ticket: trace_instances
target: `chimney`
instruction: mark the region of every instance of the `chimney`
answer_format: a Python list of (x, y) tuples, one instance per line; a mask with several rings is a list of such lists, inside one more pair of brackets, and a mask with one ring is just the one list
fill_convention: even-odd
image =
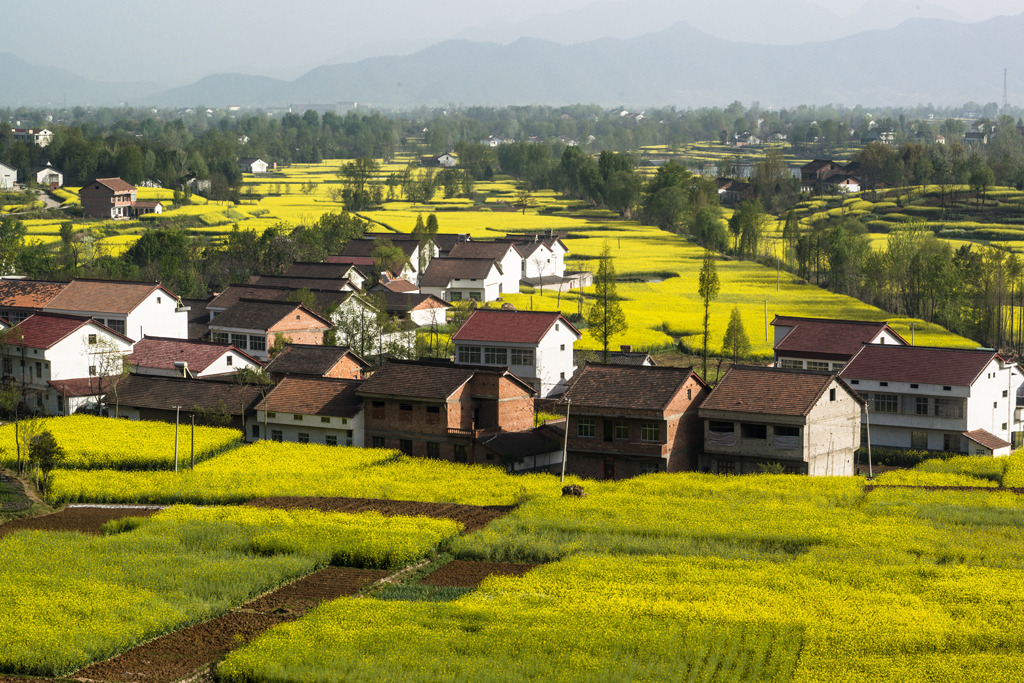
[(632, 349), (631, 345), (621, 345), (619, 350), (623, 353), (629, 353), (633, 350)]

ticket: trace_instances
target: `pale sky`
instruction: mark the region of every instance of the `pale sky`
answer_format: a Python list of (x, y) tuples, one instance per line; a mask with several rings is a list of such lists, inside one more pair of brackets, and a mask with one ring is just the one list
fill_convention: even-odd
[[(663, 30), (676, 21), (686, 21), (709, 33), (725, 24), (708, 20), (715, 7), (706, 0), (418, 0), (156, 0), (137, 1), (119, 0), (51, 0), (43, 5), (5, 0), (0, 28), (0, 52), (9, 52), (36, 65), (60, 67), (99, 81), (151, 81), (170, 86), (183, 85), (213, 73), (240, 72), (292, 79), (319, 65), (357, 61), (361, 58), (391, 54), (407, 54), (453, 37), (508, 42), (524, 35), (557, 41), (563, 28), (568, 43), (600, 37), (627, 37)], [(1024, 13), (1024, 0), (848, 0), (846, 4), (825, 0), (732, 0), (731, 7), (748, 3), (756, 13), (785, 6), (800, 16), (801, 9), (816, 4), (821, 15), (834, 15), (838, 5), (851, 9), (864, 22), (884, 14), (864, 5), (889, 9), (902, 2), (902, 17), (922, 16), (979, 21), (1001, 14)], [(627, 28), (609, 18), (608, 5), (636, 8), (635, 21)], [(585, 26), (592, 17), (606, 17), (588, 34)], [(39, 13), (58, 19), (38, 24)], [(619, 27), (631, 35), (614, 35)], [(756, 43), (756, 37), (742, 37)]]

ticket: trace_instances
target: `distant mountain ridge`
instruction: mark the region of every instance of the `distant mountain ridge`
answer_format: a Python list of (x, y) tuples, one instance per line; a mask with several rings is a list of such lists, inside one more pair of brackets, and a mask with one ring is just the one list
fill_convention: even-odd
[[(1011, 67), (1010, 100), (1024, 100), (1024, 78), (1012, 68), (1024, 63), (1024, 14), (969, 25), (937, 19), (912, 19), (893, 29), (874, 30), (835, 40), (797, 45), (760, 45), (722, 40), (680, 22), (660, 32), (624, 40), (605, 38), (567, 45), (527, 37), (506, 45), (460, 40), (444, 41), (410, 55), (370, 58), (354, 63), (318, 67), (291, 81), (232, 73), (205, 78), (189, 86), (158, 92), (143, 85), (99, 86), (113, 92), (137, 91), (116, 100), (156, 106), (285, 106), (290, 104), (350, 101), (381, 108), (409, 108), (419, 106), (593, 103), (634, 108), (672, 104), (683, 108), (726, 104), (734, 100), (778, 107), (806, 104), (887, 105), (1001, 101), (1003, 67)], [(0, 98), (20, 103), (39, 92), (54, 100), (52, 89), (21, 90), (0, 58)], [(98, 85), (85, 81), (77, 92), (87, 93)]]

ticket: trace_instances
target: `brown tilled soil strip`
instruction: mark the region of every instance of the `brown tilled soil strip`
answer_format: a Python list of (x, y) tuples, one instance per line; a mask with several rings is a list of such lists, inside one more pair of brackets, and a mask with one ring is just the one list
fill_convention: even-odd
[(157, 512), (158, 508), (152, 507), (68, 507), (58, 512), (39, 516), (19, 519), (0, 524), (0, 537), (22, 530), (75, 531), (99, 535), (102, 525), (110, 521), (131, 516), (140, 517), (149, 516)]
[(205, 674), (202, 670), (245, 642), (249, 641), (277, 624), (297, 619), (321, 602), (355, 594), (365, 587), (387, 577), (390, 572), (336, 567), (328, 567), (260, 597), (218, 618), (177, 631), (144, 644), (109, 660), (92, 665), (75, 673), (73, 677), (78, 680), (123, 682), (170, 683), (193, 674), (202, 679)]
[(326, 512), (347, 512), (351, 513), (375, 511), (387, 516), (402, 515), (451, 519), (463, 523), (466, 534), (478, 530), (491, 522), (510, 513), (516, 506), (480, 506), (456, 504), (357, 498), (331, 497), (271, 497), (247, 501), (246, 505), (284, 509), (299, 508), (314, 509)]
[(459, 587), (476, 588), (490, 575), (505, 575), (522, 576), (538, 565), (530, 564), (499, 562), (482, 562), (459, 560), (453, 560), (424, 578), (420, 583), (440, 587)]
[(1024, 495), (1024, 488), (1015, 487), (979, 487), (957, 486), (925, 486), (903, 485), (866, 485), (863, 492), (868, 493), (874, 490), (897, 489), (912, 489), (936, 491), (956, 491), (979, 492), (1009, 492), (1020, 495)]

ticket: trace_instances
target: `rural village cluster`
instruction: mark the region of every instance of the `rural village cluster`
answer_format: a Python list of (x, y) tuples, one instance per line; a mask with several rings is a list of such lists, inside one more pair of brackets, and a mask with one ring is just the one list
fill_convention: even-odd
[[(754, 473), (767, 469), (821, 476), (848, 476), (856, 473), (855, 452), (865, 446), (1003, 456), (1022, 444), (1022, 368), (995, 351), (914, 346), (883, 322), (774, 316), (774, 361), (770, 367), (733, 365), (713, 388), (691, 368), (657, 366), (648, 353), (623, 347), (603, 363), (574, 348), (582, 333), (561, 313), (483, 306), (527, 285), (561, 292), (591, 284), (591, 273), (565, 271), (566, 241), (551, 233), (481, 241), (443, 232), (426, 241), (410, 236), (386, 235), (406, 255), (402, 267), (374, 273), (374, 237), (351, 240), (341, 253), (320, 262), (293, 262), (282, 275), (256, 275), (205, 300), (183, 300), (159, 283), (75, 279), (69, 282), (0, 279), (0, 325), (10, 330), (2, 347), (2, 375), (22, 386), (24, 406), (35, 414), (68, 415), (83, 410), (131, 419), (179, 421), (216, 414), (243, 431), (246, 439), (392, 448), (414, 456), (504, 466), (509, 472), (561, 471), (587, 478), (622, 479), (649, 472)], [(480, 302), (454, 335), (450, 359), (388, 360), (384, 348), (395, 342), (411, 345), (418, 330), (445, 325), (452, 301)], [(160, 203), (136, 201), (136, 188), (115, 177), (88, 182), (79, 193), (85, 215), (114, 219), (161, 211)], [(342, 315), (374, 320), (374, 301), (399, 325), (360, 349), (322, 343)], [(238, 372), (265, 372), (272, 383), (239, 382)], [(564, 416), (537, 425), (537, 412)]]

